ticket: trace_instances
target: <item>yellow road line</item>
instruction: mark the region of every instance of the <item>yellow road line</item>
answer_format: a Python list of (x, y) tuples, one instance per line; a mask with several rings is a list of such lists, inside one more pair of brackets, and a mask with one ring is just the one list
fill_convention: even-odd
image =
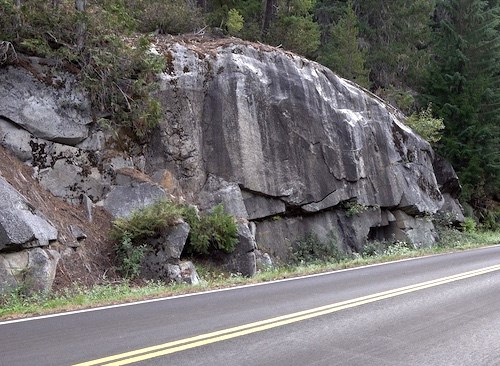
[(500, 270), (500, 265), (496, 265), (481, 269), (441, 278), (374, 294), (294, 313), (285, 315), (205, 334), (132, 351), (77, 364), (73, 366), (93, 366), (97, 365), (106, 366), (116, 366), (125, 365), (182, 351), (254, 333), (263, 331), (312, 318), (333, 313), (350, 308), (386, 299), (421, 290)]

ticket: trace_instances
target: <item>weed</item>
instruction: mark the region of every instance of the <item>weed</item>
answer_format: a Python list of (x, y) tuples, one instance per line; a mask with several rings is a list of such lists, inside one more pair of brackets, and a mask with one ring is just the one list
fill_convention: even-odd
[(340, 250), (337, 245), (337, 241), (333, 233), (330, 233), (326, 241), (322, 241), (313, 233), (309, 233), (303, 238), (295, 242), (292, 248), (291, 258), (291, 262), (295, 264), (305, 264), (317, 262), (335, 261), (339, 261), (345, 258), (345, 256)]
[(128, 233), (124, 233), (124, 234), (116, 249), (118, 259), (120, 263), (118, 270), (122, 273), (125, 278), (135, 278), (139, 276), (141, 269), (141, 264), (145, 254), (146, 250), (146, 245), (134, 245), (130, 236)]
[(361, 204), (356, 201), (347, 201), (343, 203), (343, 208), (345, 209), (347, 218), (348, 217), (352, 217), (358, 215), (359, 215), (364, 212), (368, 209), (368, 207)]

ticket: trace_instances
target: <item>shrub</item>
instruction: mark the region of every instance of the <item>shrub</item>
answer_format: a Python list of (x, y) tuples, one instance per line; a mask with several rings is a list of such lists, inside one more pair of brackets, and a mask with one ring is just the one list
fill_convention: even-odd
[(462, 230), (469, 233), (472, 233), (476, 231), (476, 223), (474, 219), (470, 217), (466, 217), (464, 221), (461, 225)]
[(326, 241), (321, 241), (315, 233), (309, 233), (303, 238), (296, 241), (292, 247), (291, 260), (293, 264), (306, 264), (314, 262), (339, 261), (345, 258), (345, 254), (340, 251), (337, 245), (335, 236), (331, 233)]
[(142, 260), (146, 251), (146, 245), (137, 245), (132, 242), (131, 235), (128, 233), (124, 233), (121, 239), (116, 247), (117, 258), (120, 264), (118, 269), (124, 277), (132, 279), (138, 277), (140, 273)]
[(363, 248), (362, 256), (365, 257), (370, 257), (382, 255), (391, 244), (391, 243), (392, 242), (384, 240), (382, 241), (376, 240), (372, 241), (367, 242)]
[(189, 245), (188, 250), (196, 254), (208, 254), (214, 250), (220, 250), (227, 253), (231, 253), (238, 242), (238, 230), (237, 225), (233, 217), (225, 213), (223, 207), (220, 203), (209, 213), (198, 215), (192, 210), (186, 210), (184, 216), (191, 227)]
[(432, 106), (430, 103), (427, 108), (428, 109), (423, 110), (418, 113), (414, 113), (406, 119), (406, 124), (416, 131), (419, 135), (430, 143), (434, 143), (438, 142), (441, 138), (441, 132), (445, 127), (442, 119), (438, 118), (433, 118), (432, 113)]
[(244, 24), (244, 20), (243, 16), (239, 13), (239, 11), (235, 9), (230, 9), (228, 12), (228, 17), (226, 22), (226, 26), (228, 31), (228, 33), (233, 35), (238, 33), (242, 29)]
[(346, 211), (346, 216), (348, 217), (352, 217), (360, 214), (364, 212), (368, 209), (367, 206), (365, 206), (361, 204), (356, 201), (345, 201), (342, 206)]
[(114, 220), (112, 224), (111, 237), (119, 242), (123, 241), (123, 238), (128, 237), (132, 242), (156, 235), (163, 229), (174, 224), (178, 220), (183, 217), (184, 207), (169, 201), (160, 201), (156, 203), (134, 212), (130, 216)]

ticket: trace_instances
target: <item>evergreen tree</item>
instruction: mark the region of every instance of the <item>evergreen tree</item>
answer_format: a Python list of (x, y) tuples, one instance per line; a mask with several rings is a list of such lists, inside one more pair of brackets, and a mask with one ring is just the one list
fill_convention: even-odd
[(308, 58), (315, 59), (317, 50), (320, 43), (320, 33), (318, 24), (314, 21), (312, 13), (315, 5), (315, 0), (278, 0), (277, 14), (276, 18), (270, 26), (268, 34), (263, 36), (264, 41), (273, 45), (282, 45), (285, 49), (293, 51)]
[(499, 143), (500, 107), (500, 40), (499, 33), (500, 11), (498, 3), (489, 2), (482, 0), (447, 0), (440, 3), (436, 12), (436, 27), (433, 48), (435, 56), (432, 64), (424, 96), (426, 101), (431, 101), (439, 117), (443, 118), (446, 127), (439, 151), (453, 164), (459, 175), (464, 188), (464, 198), (479, 209), (486, 196), (498, 196), (500, 187), (500, 147)]
[(397, 105), (406, 112), (411, 112), (413, 107), (413, 96), (427, 65), (430, 54), (428, 48), (431, 33), (430, 22), (435, 5), (435, 0), (355, 0), (354, 4), (360, 21), (361, 38), (366, 42), (368, 50), (366, 67), (370, 70), (370, 78), (373, 90), (384, 98)]
[(352, 80), (365, 87), (369, 88), (368, 71), (365, 67), (366, 57), (366, 50), (360, 49), (358, 38), (359, 31), (358, 26), (358, 20), (354, 10), (352, 0), (349, 0), (343, 9), (343, 13), (338, 21), (330, 27), (328, 41), (321, 48), (318, 61), (343, 77)]

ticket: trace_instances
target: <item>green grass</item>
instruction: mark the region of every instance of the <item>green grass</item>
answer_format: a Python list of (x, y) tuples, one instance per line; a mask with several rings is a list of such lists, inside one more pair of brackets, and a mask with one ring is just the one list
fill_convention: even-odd
[(135, 283), (127, 281), (115, 284), (97, 285), (91, 288), (86, 288), (76, 285), (61, 292), (27, 297), (21, 295), (15, 291), (0, 297), (0, 319), (45, 314), (141, 300), (162, 297), (263, 282), (356, 267), (408, 258), (419, 257), (427, 255), (459, 251), (488, 246), (500, 243), (500, 232), (483, 232), (467, 233), (448, 230), (440, 232), (441, 242), (432, 248), (412, 249), (400, 243), (389, 247), (380, 254), (362, 256), (358, 254), (335, 261), (320, 261), (292, 266), (282, 266), (269, 270), (260, 272), (254, 278), (246, 278), (238, 274), (227, 273), (209, 264), (196, 264), (202, 282), (195, 286), (172, 284), (166, 284), (159, 282), (145, 282), (139, 285)]

